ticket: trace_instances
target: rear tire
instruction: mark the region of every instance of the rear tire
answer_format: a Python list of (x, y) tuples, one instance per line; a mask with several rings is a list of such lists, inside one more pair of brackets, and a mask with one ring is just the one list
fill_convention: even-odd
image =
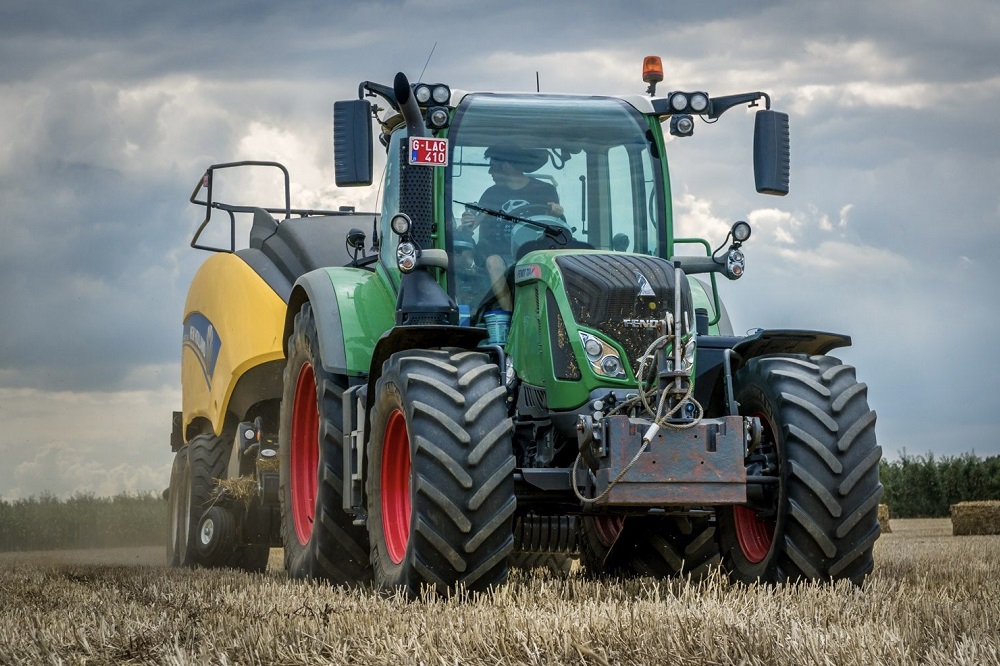
[(510, 567), (530, 572), (536, 569), (545, 569), (549, 574), (559, 577), (566, 577), (571, 574), (573, 566), (573, 558), (565, 554), (557, 553), (522, 551), (514, 551), (510, 557)]
[(775, 583), (805, 579), (814, 580), (849, 579), (859, 584), (873, 567), (872, 548), (880, 533), (877, 511), (882, 492), (878, 471), (881, 454), (874, 432), (876, 416), (867, 404), (867, 386), (856, 381), (854, 368), (828, 356), (787, 355), (753, 358), (735, 375), (736, 397), (743, 415), (760, 417), (764, 434), (756, 452), (776, 465), (780, 483), (763, 505), (753, 509), (741, 506), (719, 509), (720, 542), (726, 567), (733, 579), (746, 582), (760, 581)]
[(190, 516), (190, 498), (188, 456), (188, 447), (185, 445), (176, 452), (172, 467), (168, 495), (169, 530), (166, 553), (168, 565), (176, 567), (189, 565), (191, 556), (189, 552)]
[(626, 518), (624, 515), (609, 515), (584, 516), (580, 517), (580, 525), (578, 538), (580, 550), (581, 564), (586, 575), (593, 578), (624, 574), (623, 565), (616, 555), (617, 543), (624, 530)]
[(368, 522), (376, 583), (382, 589), (401, 589), (414, 598), (426, 584), (441, 593), (461, 587), (476, 592), (507, 581), (509, 567), (508, 558), (513, 546), (512, 522), (516, 504), (513, 483), (512, 423), (507, 415), (505, 387), (501, 384), (499, 370), (485, 354), (460, 350), (431, 351), (413, 350), (391, 355), (376, 386), (376, 397), (372, 414), (367, 486)]
[(612, 575), (625, 577), (644, 576), (663, 578), (685, 574), (699, 580), (720, 564), (721, 559), (717, 542), (715, 524), (708, 518), (623, 516), (603, 515), (583, 518), (580, 537), (581, 555), (585, 569), (592, 576)]
[(343, 509), (343, 434), (342, 395), (347, 385), (346, 377), (332, 374), (324, 369), (320, 353), (316, 323), (311, 304), (306, 302), (295, 317), (294, 330), (288, 341), (288, 352), (280, 414), (279, 438), (281, 521), (285, 568), (291, 578), (321, 578), (337, 584), (355, 584), (369, 581), (372, 575), (366, 529), (354, 525), (352, 516)]
[(636, 575), (662, 578), (682, 575), (697, 580), (709, 574), (712, 569), (718, 567), (721, 561), (714, 522), (708, 518), (666, 517), (640, 517), (628, 519), (621, 542), (622, 551), (618, 556), (628, 570)]

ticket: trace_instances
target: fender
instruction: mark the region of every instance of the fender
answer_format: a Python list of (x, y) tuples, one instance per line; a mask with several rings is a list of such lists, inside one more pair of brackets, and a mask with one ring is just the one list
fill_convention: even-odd
[(335, 374), (355, 376), (364, 376), (368, 374), (376, 344), (382, 334), (394, 326), (395, 298), (379, 273), (364, 269), (349, 267), (320, 268), (302, 275), (293, 285), (285, 317), (282, 347), (287, 358), (287, 341), (293, 330), (295, 316), (306, 301), (311, 302), (316, 319), (320, 354), (324, 369)]
[(769, 354), (788, 354), (799, 353), (811, 355), (823, 355), (834, 349), (850, 346), (852, 342), (850, 337), (842, 334), (807, 330), (783, 329), (757, 329), (755, 332), (739, 340), (733, 347), (733, 351), (742, 357), (740, 364), (734, 370), (751, 358)]
[(695, 386), (695, 397), (702, 405), (715, 407), (723, 399), (725, 412), (733, 415), (732, 378), (736, 371), (752, 358), (770, 354), (792, 354), (823, 355), (834, 349), (852, 345), (848, 335), (818, 331), (787, 329), (758, 329), (745, 337), (715, 336), (698, 336), (697, 341), (697, 378)]

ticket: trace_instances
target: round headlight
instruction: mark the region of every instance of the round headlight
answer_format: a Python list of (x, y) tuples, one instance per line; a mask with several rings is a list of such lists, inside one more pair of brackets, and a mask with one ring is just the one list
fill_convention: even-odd
[(432, 129), (439, 129), (444, 127), (448, 124), (449, 116), (447, 109), (441, 107), (433, 108), (428, 115), (428, 122)]
[(411, 224), (410, 218), (405, 213), (398, 213), (391, 218), (390, 225), (392, 229), (396, 234), (401, 236), (405, 235), (409, 232)]
[(585, 342), (585, 350), (588, 355), (589, 356), (594, 359), (600, 358), (603, 351), (603, 348), (599, 341), (594, 338), (588, 338)]
[(418, 103), (422, 105), (426, 104), (430, 101), (432, 94), (430, 87), (426, 85), (420, 84), (414, 90), (414, 95)]
[(735, 241), (742, 243), (746, 241), (751, 236), (751, 226), (745, 221), (738, 221), (733, 226), (731, 231)]
[(678, 119), (676, 124), (677, 130), (681, 133), (686, 135), (692, 133), (694, 124), (692, 119), (687, 117), (683, 117)]
[(686, 95), (682, 93), (676, 93), (670, 97), (670, 106), (676, 111), (682, 111), (688, 107), (688, 99)]
[(438, 85), (433, 88), (432, 95), (434, 101), (439, 104), (445, 104), (449, 102), (451, 97), (450, 89), (446, 86), (442, 85)]
[(615, 377), (621, 373), (621, 362), (617, 357), (608, 355), (610, 356), (605, 357), (601, 363), (601, 367), (606, 376)]
[(708, 99), (706, 95), (702, 93), (696, 93), (692, 95), (690, 102), (691, 109), (696, 112), (701, 112), (707, 109), (708, 105)]

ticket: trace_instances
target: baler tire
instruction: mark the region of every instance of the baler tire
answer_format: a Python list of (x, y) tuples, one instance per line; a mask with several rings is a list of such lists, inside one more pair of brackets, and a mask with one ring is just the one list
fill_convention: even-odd
[(168, 566), (176, 567), (188, 566), (190, 559), (189, 547), (191, 543), (189, 539), (190, 531), (190, 500), (188, 460), (188, 449), (186, 444), (176, 452), (173, 462), (168, 490), (168, 536), (166, 554)]
[(235, 546), (235, 542), (228, 548), (217, 548), (209, 557), (197, 549), (198, 533), (203, 515), (213, 503), (217, 481), (226, 477), (229, 455), (228, 438), (220, 437), (210, 434), (203, 434), (193, 438), (187, 446), (189, 489), (189, 523), (187, 533), (188, 566), (216, 567), (228, 566), (228, 558)]
[(424, 585), (442, 593), (463, 587), (469, 591), (481, 591), (506, 582), (514, 540), (512, 530), (516, 501), (513, 482), (515, 463), (512, 442), (512, 423), (507, 414), (507, 394), (496, 365), (484, 353), (456, 350), (412, 350), (396, 353), (386, 361), (378, 381), (372, 414), (366, 490), (372, 562), (377, 586), (385, 590), (401, 590), (411, 598), (419, 596)]
[(196, 543), (199, 555), (207, 560), (212, 560), (216, 558), (219, 551), (231, 551), (231, 545), (236, 536), (236, 525), (235, 518), (229, 510), (221, 506), (216, 505), (208, 508), (202, 516), (197, 532), (198, 536)]
[(751, 359), (734, 377), (741, 415), (761, 417), (763, 436), (757, 451), (773, 450), (778, 466), (779, 486), (773, 501), (773, 522), (748, 507), (728, 507), (717, 510), (723, 564), (734, 581), (780, 583), (785, 581), (847, 579), (859, 584), (873, 567), (873, 545), (881, 533), (876, 513), (883, 490), (878, 477), (881, 454), (874, 432), (876, 416), (867, 403), (867, 386), (856, 381), (855, 369), (830, 356), (772, 355)]
[(279, 425), (281, 531), (284, 548), (284, 565), (291, 579), (320, 578), (337, 584), (356, 585), (370, 581), (372, 575), (366, 529), (354, 525), (353, 517), (343, 509), (343, 431), (342, 397), (348, 378), (324, 370), (319, 348), (317, 325), (311, 304), (306, 302), (295, 316), (293, 332), (289, 338)]
[(192, 439), (187, 447), (190, 488), (189, 496), (190, 520), (187, 539), (188, 566), (199, 566), (209, 568), (229, 567), (257, 573), (266, 569), (270, 549), (267, 545), (241, 543), (238, 533), (234, 530), (230, 544), (221, 544), (209, 553), (201, 552), (197, 547), (202, 516), (217, 501), (217, 481), (227, 479), (233, 434), (225, 431), (221, 436), (203, 434)]

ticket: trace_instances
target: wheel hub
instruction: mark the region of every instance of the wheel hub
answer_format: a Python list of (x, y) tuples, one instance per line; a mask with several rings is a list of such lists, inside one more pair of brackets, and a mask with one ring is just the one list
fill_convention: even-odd
[(202, 544), (207, 546), (211, 543), (215, 532), (215, 526), (214, 521), (210, 518), (206, 518), (203, 522), (201, 527), (200, 536)]

